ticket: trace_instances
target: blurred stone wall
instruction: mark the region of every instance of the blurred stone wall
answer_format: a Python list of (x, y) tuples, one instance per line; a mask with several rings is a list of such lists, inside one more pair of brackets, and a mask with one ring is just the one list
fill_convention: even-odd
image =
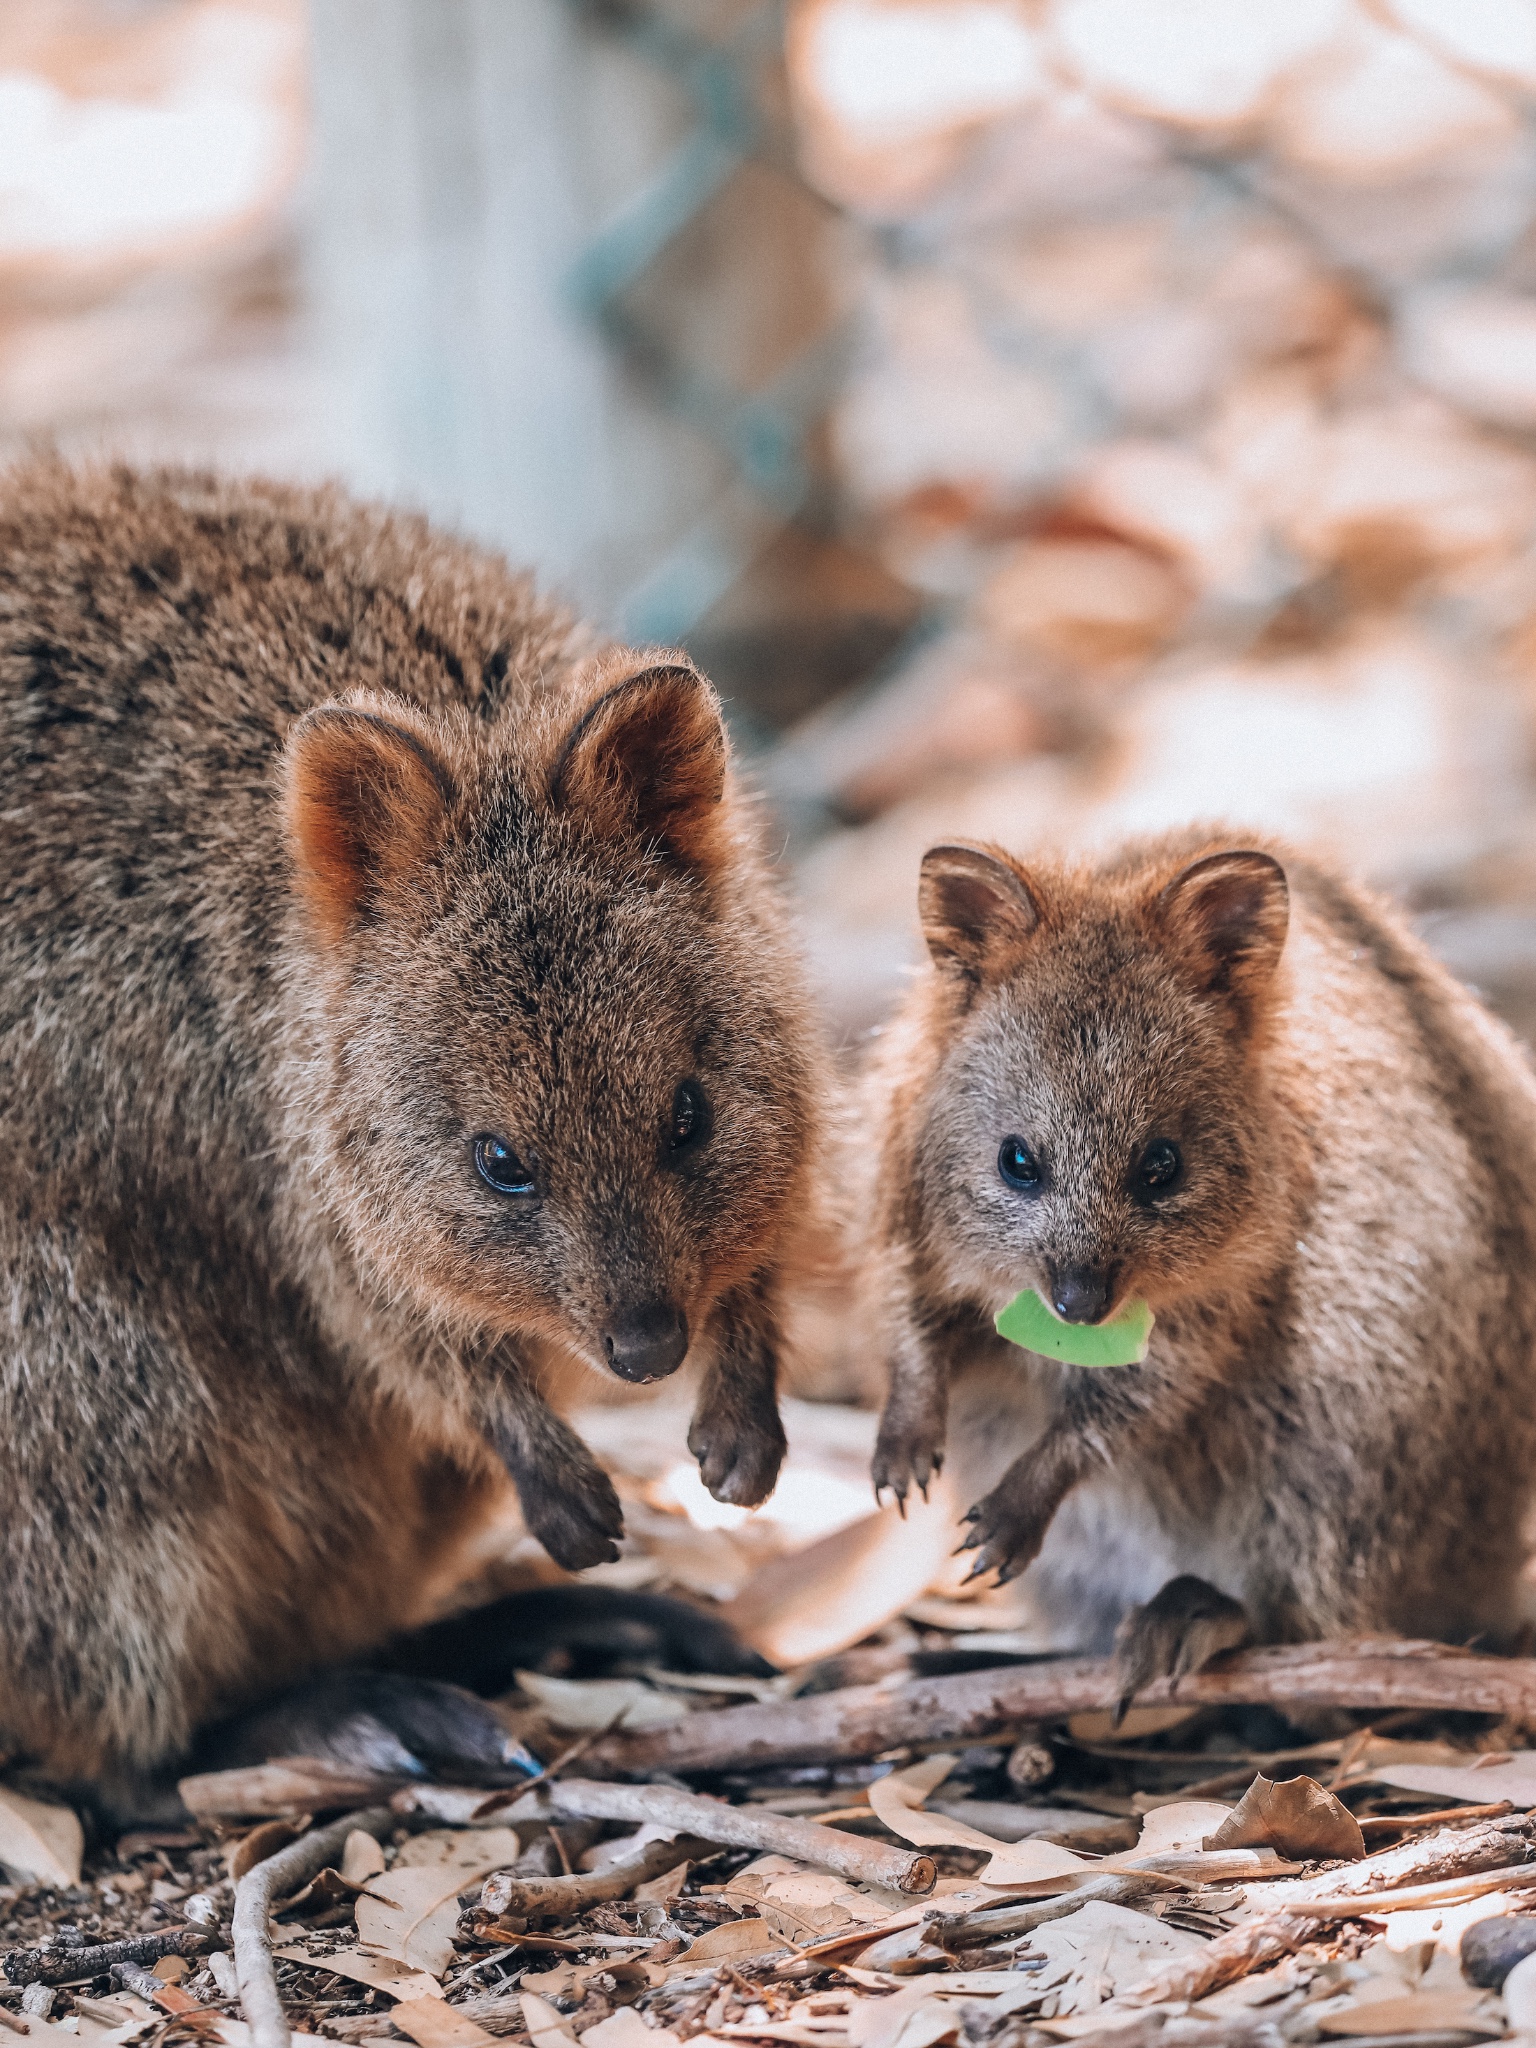
[(1204, 816), (1310, 838), (1411, 900), (1446, 957), (1527, 1029), (1536, 1019), (1536, 839), (1532, 723), (1536, 617), (1536, 6), (1517, 0), (796, 0), (787, 44), (806, 175), (840, 207), (860, 341), (829, 428), (845, 530), (922, 599), (925, 634), (879, 681), (803, 721), (769, 765), (772, 788), (798, 832), (806, 917), (835, 1016), (850, 1031), (879, 1018), (915, 955), (914, 884), (923, 847), (954, 834), (1069, 848)]

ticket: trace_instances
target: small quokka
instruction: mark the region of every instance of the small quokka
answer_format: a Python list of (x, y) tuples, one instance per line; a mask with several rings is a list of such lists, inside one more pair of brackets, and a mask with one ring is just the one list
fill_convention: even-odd
[[(772, 1488), (784, 1447), (775, 1398), (779, 1288), (812, 1162), (820, 1062), (786, 918), (710, 687), (681, 656), (602, 648), (491, 556), (328, 492), (40, 462), (0, 478), (0, 1582), (0, 1751), (88, 1780), (164, 1766), (205, 1724), (422, 1620), (514, 1482), (529, 1526), (567, 1567), (613, 1556), (621, 1509), (606, 1475), (538, 1392), (541, 1362), (571, 1353), (630, 1382), (659, 1379), (695, 1352), (706, 1366), (690, 1444), (716, 1497), (754, 1504)], [(392, 1678), (379, 1711), (410, 1716), (412, 1681)], [(347, 1715), (359, 1699), (334, 1683), (315, 1697)]]
[[(1219, 834), (1190, 833), (1131, 845), (1095, 866), (1027, 865), (990, 846), (936, 846), (923, 861), (919, 910), (932, 961), (875, 1051), (859, 1128), (880, 1134), (868, 1157), (867, 1327), (881, 1327), (891, 1375), (873, 1470), (877, 1489), (926, 1488), (950, 1435), (978, 1573), (1022, 1574), (1047, 1625), (1085, 1649), (1118, 1648), (1122, 1696), (1250, 1637), (1277, 1642), (1366, 1629), (1499, 1643), (1518, 1629), (1523, 1516), (1536, 1478), (1536, 1083), (1518, 1046), (1377, 898), (1289, 849)], [(1096, 1323), (1143, 1297), (1157, 1317), (1144, 1364), (1098, 1370), (1053, 1363), (998, 1338), (993, 1315), (1029, 1286), (1067, 1322)]]

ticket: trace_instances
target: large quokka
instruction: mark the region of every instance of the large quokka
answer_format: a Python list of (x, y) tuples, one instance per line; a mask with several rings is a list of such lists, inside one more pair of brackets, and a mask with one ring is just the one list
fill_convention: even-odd
[[(868, 1282), (892, 1372), (873, 1476), (903, 1498), (940, 1464), (952, 1382), (954, 1463), (979, 1572), (1023, 1573), (1048, 1624), (1086, 1648), (1107, 1649), (1118, 1628), (1122, 1701), (1152, 1676), (1190, 1668), (1251, 1632), (1271, 1642), (1364, 1628), (1498, 1641), (1518, 1627), (1522, 1516), (1536, 1477), (1536, 1084), (1516, 1044), (1380, 902), (1307, 858), (1223, 835), (1188, 834), (1130, 846), (1097, 866), (1026, 865), (991, 847), (937, 846), (923, 861), (919, 909), (933, 963), (878, 1046), (859, 1124), (870, 1137)], [(1096, 1323), (1141, 1296), (1157, 1316), (1144, 1364), (1094, 1370), (1052, 1363), (995, 1336), (993, 1315), (1031, 1286), (1067, 1321)]]
[[(635, 1382), (670, 1374), (692, 1350), (707, 1362), (691, 1444), (717, 1497), (752, 1504), (772, 1488), (784, 1446), (775, 1402), (776, 1292), (809, 1167), (819, 1069), (797, 963), (710, 687), (679, 657), (600, 651), (492, 557), (327, 493), (42, 463), (0, 479), (0, 1464), (0, 1751), (96, 1778), (174, 1758), (202, 1723), (420, 1620), (513, 1480), (532, 1530), (572, 1568), (611, 1556), (622, 1518), (611, 1484), (535, 1388), (549, 1346)], [(409, 1715), (412, 1683), (395, 1678), (379, 1710)]]

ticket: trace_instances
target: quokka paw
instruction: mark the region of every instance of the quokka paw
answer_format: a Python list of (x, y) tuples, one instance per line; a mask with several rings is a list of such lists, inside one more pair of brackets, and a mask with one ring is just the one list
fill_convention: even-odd
[(1116, 1691), (1115, 1725), (1119, 1725), (1137, 1692), (1157, 1678), (1177, 1679), (1195, 1671), (1221, 1652), (1242, 1646), (1252, 1640), (1251, 1622), (1242, 1604), (1194, 1575), (1183, 1575), (1169, 1581), (1149, 1603), (1132, 1609), (1120, 1624), (1115, 1641)]
[(964, 1583), (970, 1583), (993, 1572), (1000, 1585), (1018, 1576), (1039, 1554), (1051, 1519), (1020, 1488), (1003, 1483), (966, 1513), (969, 1534), (958, 1548), (957, 1555), (973, 1550), (977, 1553)]
[(522, 1484), (519, 1488), (524, 1517), (531, 1532), (561, 1568), (574, 1571), (617, 1559), (624, 1530), (623, 1511), (617, 1494), (607, 1475), (594, 1465), (587, 1471), (568, 1472), (559, 1484)]
[(688, 1448), (698, 1461), (702, 1480), (713, 1498), (732, 1505), (754, 1507), (766, 1500), (773, 1490), (788, 1446), (776, 1406), (747, 1419), (729, 1415), (696, 1417), (689, 1431)]
[(909, 1490), (914, 1487), (926, 1502), (932, 1479), (942, 1470), (944, 1454), (942, 1432), (936, 1434), (930, 1430), (906, 1431), (882, 1427), (877, 1440), (872, 1467), (872, 1479), (877, 1503), (888, 1490), (894, 1495), (899, 1510), (904, 1517)]

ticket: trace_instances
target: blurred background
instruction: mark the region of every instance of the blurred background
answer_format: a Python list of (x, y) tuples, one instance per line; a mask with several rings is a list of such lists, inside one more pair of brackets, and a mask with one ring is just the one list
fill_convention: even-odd
[(527, 563), (599, 621), (637, 639), (684, 642), (717, 680), (777, 819), (834, 1023), (846, 1043), (880, 1018), (913, 959), (916, 862), (939, 835), (1070, 846), (1204, 815), (1317, 839), (1408, 900), (1435, 946), (1527, 1033), (1536, 1022), (1536, 0), (793, 0), (108, 0), (6, 0), (0, 12), (0, 453), (34, 443), (320, 478), (417, 506)]

